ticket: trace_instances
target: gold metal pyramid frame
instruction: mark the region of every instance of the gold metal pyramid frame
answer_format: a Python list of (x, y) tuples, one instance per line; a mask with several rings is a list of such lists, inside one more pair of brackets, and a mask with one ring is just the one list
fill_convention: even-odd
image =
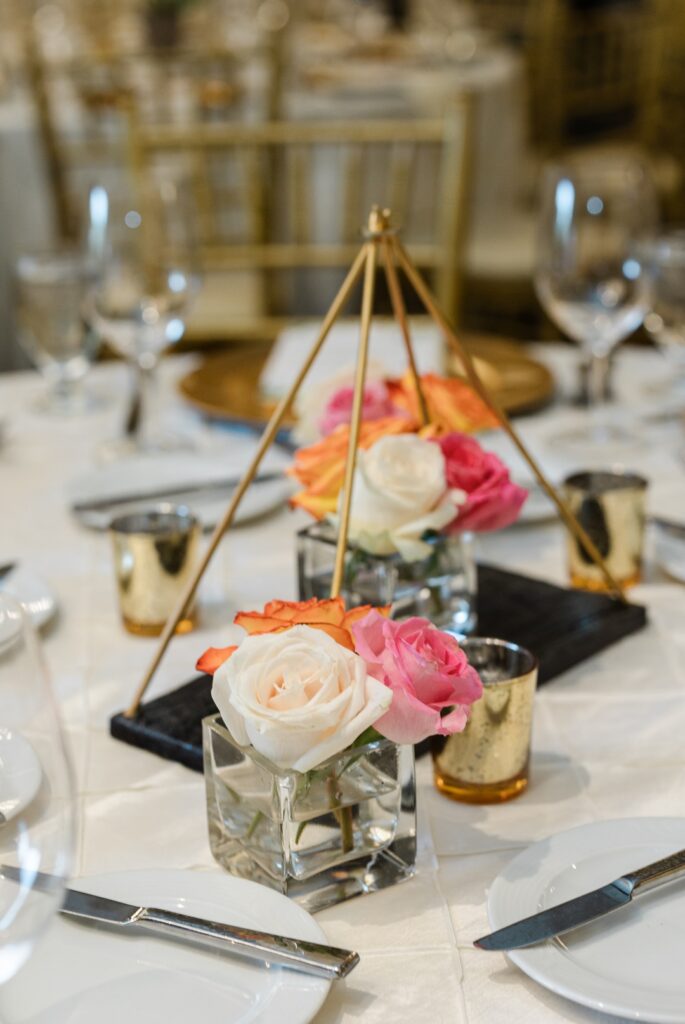
[(596, 546), (567, 504), (550, 482), (520, 437), (497, 400), (481, 379), (472, 356), (457, 336), (422, 277), (413, 264), (392, 225), (390, 210), (374, 207), (370, 213), (363, 243), (324, 319), (316, 339), (288, 392), (282, 397), (263, 431), (255, 453), (232, 497), (224, 514), (212, 533), (207, 549), (166, 624), (151, 662), (125, 715), (131, 718), (135, 716), (173, 636), (224, 534), (231, 526), (241, 502), (296, 395), (359, 279), (363, 276), (360, 334), (355, 373), (354, 393), (343, 487), (343, 499), (331, 592), (332, 597), (338, 596), (342, 584), (364, 392), (377, 270), (382, 260), (394, 314), (403, 338), (410, 371), (417, 394), (421, 421), (426, 426), (429, 422), (429, 415), (414, 354), (409, 324), (398, 273), (400, 269), (426, 310), (462, 363), (467, 381), (493, 413), (529, 467), (537, 481), (557, 508), (562, 521), (600, 569), (611, 592), (624, 603), (628, 603), (623, 588), (612, 575)]

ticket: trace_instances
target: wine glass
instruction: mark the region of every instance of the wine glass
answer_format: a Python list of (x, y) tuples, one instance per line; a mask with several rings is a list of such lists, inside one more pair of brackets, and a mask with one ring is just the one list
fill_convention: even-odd
[(89, 312), (94, 329), (135, 369), (134, 401), (128, 416), (127, 436), (106, 446), (109, 457), (144, 452), (168, 451), (189, 447), (186, 441), (160, 428), (161, 413), (156, 386), (156, 373), (162, 354), (183, 336), (188, 308), (199, 284), (199, 277), (193, 218), (187, 198), (191, 191), (170, 178), (148, 183), (136, 203), (104, 192), (107, 208), (102, 271), (90, 295)]
[(57, 708), (47, 677), (38, 642), (26, 612), (15, 600), (0, 592), (0, 985), (9, 980), (27, 960), (45, 926), (61, 906), (65, 883), (71, 870), (75, 836), (75, 822), (72, 772), (59, 721)]
[(640, 254), (640, 244), (652, 230), (656, 212), (653, 187), (643, 166), (635, 160), (586, 157), (584, 161), (548, 168), (544, 176), (540, 210), (538, 252), (535, 285), (539, 299), (551, 319), (580, 346), (589, 362), (589, 393), (591, 423), (563, 437), (574, 442), (626, 440), (626, 433), (610, 422), (601, 405), (605, 395), (610, 356), (615, 347), (640, 326), (648, 308), (648, 293), (645, 269)]
[(645, 245), (643, 255), (647, 270), (649, 309), (644, 321), (644, 326), (661, 348), (669, 363), (673, 385), (681, 398), (685, 398), (685, 229), (677, 229), (659, 236)]
[(84, 301), (97, 276), (97, 264), (87, 251), (66, 248), (61, 250), (23, 255), (19, 258), (16, 269), (16, 307), (19, 342), (49, 384), (48, 394), (41, 399), (40, 405), (46, 411), (59, 414), (82, 412), (91, 405), (91, 398), (82, 390), (82, 382), (96, 353), (96, 337), (84, 320)]

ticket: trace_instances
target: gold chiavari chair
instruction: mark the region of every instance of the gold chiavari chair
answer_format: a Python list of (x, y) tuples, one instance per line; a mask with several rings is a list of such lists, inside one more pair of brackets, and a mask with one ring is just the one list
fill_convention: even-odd
[(665, 17), (666, 6), (683, 13), (681, 0), (616, 0), (612, 3), (576, 5), (570, 0), (470, 0), (479, 24), (520, 45), (527, 61), (531, 134), (536, 145), (546, 154), (558, 152), (578, 142), (599, 138), (640, 139), (646, 109), (651, 104), (658, 75), (664, 27), (675, 19)]
[[(205, 272), (222, 274), (217, 310), (196, 327), (194, 334), (218, 340), (272, 338), (287, 321), (292, 290), (282, 306), (279, 302), (278, 275), (339, 274), (348, 267), (358, 250), (361, 227), (372, 203), (391, 207), (416, 264), (430, 273), (446, 315), (457, 320), (460, 298), (459, 280), (469, 148), (468, 103), (455, 104), (444, 116), (428, 120), (312, 121), (225, 125), (148, 125), (132, 118), (130, 151), (141, 197), (150, 178), (168, 166), (189, 181), (200, 238), (200, 256)], [(252, 309), (238, 311), (247, 292), (246, 275), (259, 283), (252, 291)], [(318, 313), (319, 309), (300, 309), (298, 313)], [(232, 291), (229, 274), (239, 282)]]
[(650, 92), (648, 77), (657, 26), (656, 5), (650, 0), (639, 3), (623, 3), (573, 12), (568, 5), (560, 5), (545, 45), (555, 58), (549, 62), (545, 104), (541, 113), (546, 120), (544, 135), (554, 149), (561, 148), (566, 139), (600, 134), (604, 137), (637, 137), (641, 108)]
[[(139, 47), (142, 36), (95, 32), (97, 9), (103, 7), (99, 0), (73, 0), (69, 6), (78, 9), (79, 18), (70, 42), (74, 47), (56, 55), (46, 50), (40, 35), (40, 18), (26, 18), (24, 25), (27, 76), (36, 109), (58, 231), (64, 238), (75, 235), (88, 186), (96, 181), (109, 184), (118, 177), (123, 183), (126, 173), (127, 118), (133, 107), (138, 118), (155, 122), (181, 120), (195, 123), (279, 116), (283, 59), (281, 32), (265, 30), (255, 49), (235, 51), (206, 44), (195, 48), (173, 47), (152, 50)], [(245, 83), (248, 68), (262, 70), (259, 94), (248, 95)], [(107, 4), (118, 15), (132, 18), (141, 5), (134, 0), (124, 0), (124, 11)]]
[[(647, 76), (649, 90), (642, 112), (641, 139), (649, 151), (665, 153), (674, 161), (678, 172), (677, 184), (681, 185), (685, 177), (685, 16), (681, 0), (655, 0), (658, 12), (656, 37), (651, 56), (651, 67)], [(685, 214), (685, 196), (681, 187), (673, 189), (667, 199), (665, 214), (673, 220), (681, 220)]]
[(545, 9), (550, 6), (549, 0), (470, 0), (469, 4), (480, 26), (506, 39), (523, 44), (536, 35), (540, 21), (545, 15)]

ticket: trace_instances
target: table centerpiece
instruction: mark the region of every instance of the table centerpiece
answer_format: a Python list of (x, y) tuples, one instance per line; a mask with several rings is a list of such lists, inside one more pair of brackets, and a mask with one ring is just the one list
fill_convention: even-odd
[[(365, 603), (391, 605), (393, 618), (422, 614), (441, 627), (463, 635), (475, 629), (477, 578), (472, 542), (473, 534), (503, 528), (516, 520), (529, 492), (512, 482), (507, 467), (494, 453), (486, 451), (473, 436), (451, 428), (454, 421), (473, 423), (473, 417), (462, 413), (457, 402), (444, 402), (442, 413), (427, 399), (431, 421), (424, 428), (411, 412), (373, 417), (373, 404), (367, 403), (372, 415), (361, 423), (341, 592), (350, 608)], [(298, 533), (298, 577), (300, 598), (321, 597), (329, 592), (335, 564), (341, 498), (349, 440), (349, 425), (343, 420), (318, 442), (297, 451), (291, 474), (304, 488), (290, 501), (293, 506), (305, 509), (316, 521)], [(449, 396), (452, 384), (456, 385), (454, 398), (461, 394), (462, 382), (438, 379), (442, 396)], [(330, 403), (338, 409), (344, 404), (333, 396)]]
[(212, 695), (220, 713), (203, 720), (204, 763), (210, 844), (215, 859), (230, 872), (259, 882), (294, 897), (310, 911), (408, 879), (414, 872), (416, 848), (414, 744), (434, 735), (448, 736), (465, 728), (471, 704), (482, 696), (482, 683), (455, 639), (419, 616), (400, 622), (389, 619), (388, 608), (358, 607), (347, 611), (341, 597), (300, 602), (270, 601), (261, 612), (240, 612), (234, 621), (248, 633), (239, 645), (205, 651), (196, 668), (213, 675)]

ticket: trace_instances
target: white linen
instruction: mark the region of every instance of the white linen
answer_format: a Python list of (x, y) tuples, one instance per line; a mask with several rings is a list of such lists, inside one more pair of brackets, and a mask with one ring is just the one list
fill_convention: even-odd
[[(558, 1020), (594, 1024), (611, 1021), (542, 990), (498, 955), (472, 949), (472, 940), (486, 931), (486, 888), (516, 850), (551, 833), (603, 818), (681, 814), (685, 769), (685, 590), (648, 563), (645, 581), (630, 595), (649, 606), (649, 628), (610, 648), (540, 690), (536, 703), (531, 781), (527, 794), (505, 806), (481, 807), (452, 803), (433, 790), (429, 761), (419, 761), (420, 854), (418, 876), (406, 884), (326, 910), (316, 917), (333, 944), (352, 946), (362, 954), (361, 965), (344, 985), (336, 985), (316, 1024), (390, 1024), (429, 1020), (437, 1024), (548, 1024)], [(75, 763), (81, 821), (74, 874), (150, 868), (182, 868), (219, 872), (208, 847), (202, 778), (180, 766), (110, 739), (108, 718), (128, 703), (151, 656), (155, 641), (126, 635), (119, 621), (108, 538), (82, 530), (67, 514), (64, 481), (89, 467), (95, 444), (113, 433), (122, 411), (117, 407), (72, 421), (39, 418), (29, 404), (42, 385), (35, 374), (0, 377), (0, 404), (9, 419), (8, 441), (0, 456), (3, 485), (3, 549), (45, 576), (57, 593), (63, 614), (44, 639), (45, 653), (59, 697)], [(237, 610), (261, 605), (268, 597), (295, 597), (294, 531), (306, 521), (302, 514), (284, 511), (266, 520), (237, 529), (226, 537), (200, 592), (205, 612), (201, 630), (174, 640), (150, 691), (155, 696), (191, 677), (196, 656), (208, 645), (225, 645), (237, 631), (228, 625)], [(515, 527), (480, 542), (483, 558), (557, 582), (566, 579), (562, 527), (554, 523)], [(685, 470), (675, 454), (682, 428), (652, 422), (639, 428), (653, 443), (635, 454), (651, 478), (651, 510), (685, 518)], [(620, 354), (616, 387), (632, 397), (635, 416), (654, 407), (660, 361), (652, 351), (627, 351)], [(549, 451), (545, 438), (554, 424), (574, 419), (579, 414), (560, 408), (523, 421), (522, 428), (543, 458)], [(93, 386), (120, 394), (124, 368), (109, 365), (94, 370)], [(566, 368), (576, 353), (550, 345), (537, 349)], [(168, 379), (188, 369), (185, 360), (163, 367)]]
[[(311, 350), (320, 329), (319, 323), (302, 323), (284, 329), (278, 337), (269, 355), (260, 378), (260, 389), (270, 397), (281, 397), (292, 384), (300, 367)], [(342, 320), (334, 325), (306, 379), (307, 392), (348, 371), (353, 376), (360, 333), (359, 321)], [(401, 331), (394, 321), (377, 320), (372, 323), (369, 340), (370, 360), (367, 376), (402, 376), (407, 366)], [(412, 340), (420, 373), (444, 372), (444, 342), (439, 329), (427, 324), (416, 324), (412, 329)]]

